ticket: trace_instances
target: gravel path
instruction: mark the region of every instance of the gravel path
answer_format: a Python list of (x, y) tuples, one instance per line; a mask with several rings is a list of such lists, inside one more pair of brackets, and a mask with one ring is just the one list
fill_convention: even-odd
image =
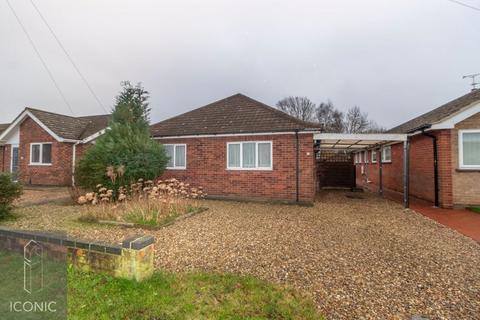
[[(224, 272), (247, 273), (278, 283), (291, 285), (312, 295), (321, 311), (329, 319), (409, 319), (414, 315), (423, 315), (433, 319), (480, 319), (480, 247), (478, 243), (412, 211), (405, 211), (399, 204), (367, 194), (361, 194), (365, 199), (348, 199), (343, 192), (329, 192), (321, 195), (314, 207), (305, 207), (217, 201), (206, 201), (207, 211), (152, 233), (156, 238), (156, 267), (175, 271), (202, 270)], [(65, 207), (59, 207), (57, 212), (51, 207), (47, 213), (38, 214), (40, 208), (25, 213), (26, 217), (15, 223), (16, 227), (31, 228), (47, 221), (59, 228), (69, 227), (71, 233), (84, 238), (118, 242), (127, 234), (138, 230), (98, 227), (87, 229), (67, 221), (77, 214), (73, 212), (65, 218)]]

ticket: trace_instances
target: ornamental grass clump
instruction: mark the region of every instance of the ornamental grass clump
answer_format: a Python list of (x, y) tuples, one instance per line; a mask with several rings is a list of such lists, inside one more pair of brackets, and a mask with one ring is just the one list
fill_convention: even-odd
[[(205, 198), (206, 194), (201, 187), (192, 187), (190, 184), (182, 182), (176, 179), (158, 180), (155, 181), (151, 180), (138, 179), (138, 181), (125, 186), (120, 186), (115, 197), (112, 189), (109, 189), (100, 184), (96, 186), (96, 190), (88, 193), (78, 198), (78, 203), (86, 205), (86, 211), (82, 218), (85, 221), (112, 220), (155, 226), (161, 225), (169, 222), (180, 216), (196, 210), (200, 208), (199, 201)], [(111, 169), (107, 169), (107, 174), (117, 172)]]

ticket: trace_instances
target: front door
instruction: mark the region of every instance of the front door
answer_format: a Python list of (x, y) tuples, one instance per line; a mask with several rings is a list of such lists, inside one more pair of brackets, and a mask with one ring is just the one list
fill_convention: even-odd
[(19, 147), (17, 146), (13, 146), (12, 144), (11, 161), (11, 169), (12, 179), (15, 181), (17, 181), (18, 172), (19, 162)]

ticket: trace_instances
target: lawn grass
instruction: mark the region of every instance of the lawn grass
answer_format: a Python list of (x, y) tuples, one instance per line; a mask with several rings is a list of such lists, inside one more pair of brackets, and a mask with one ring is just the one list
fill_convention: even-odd
[(122, 279), (113, 278), (109, 276), (82, 272), (70, 269), (68, 274), (69, 284), (69, 294), (68, 301), (69, 319), (322, 319), (311, 300), (304, 297), (292, 290), (281, 287), (262, 281), (250, 276), (242, 276), (230, 274), (195, 273), (178, 273), (156, 272), (152, 278), (141, 283)]
[(480, 213), (480, 207), (468, 207), (467, 209), (471, 211), (476, 213)]

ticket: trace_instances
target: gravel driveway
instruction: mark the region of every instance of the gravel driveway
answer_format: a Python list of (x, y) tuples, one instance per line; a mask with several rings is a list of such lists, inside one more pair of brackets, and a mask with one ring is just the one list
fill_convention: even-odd
[[(156, 267), (176, 271), (201, 270), (252, 274), (274, 282), (291, 285), (312, 295), (321, 311), (329, 319), (409, 319), (414, 315), (423, 315), (433, 319), (478, 319), (480, 315), (480, 247), (478, 243), (412, 211), (404, 211), (401, 205), (369, 194), (360, 194), (364, 199), (347, 198), (344, 192), (328, 192), (320, 195), (314, 207), (307, 207), (216, 201), (206, 201), (209, 210), (153, 233), (156, 238)], [(74, 226), (71, 232), (81, 237), (109, 241), (119, 241), (127, 234), (135, 231), (115, 228), (95, 228), (87, 230)], [(37, 219), (52, 221), (55, 210), (48, 210), (48, 216), (33, 217), (14, 223), (20, 227), (32, 227)]]

